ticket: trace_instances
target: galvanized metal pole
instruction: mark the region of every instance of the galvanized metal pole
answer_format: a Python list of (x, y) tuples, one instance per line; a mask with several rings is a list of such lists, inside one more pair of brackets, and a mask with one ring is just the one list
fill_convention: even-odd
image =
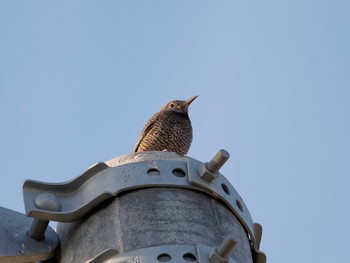
[[(217, 156), (208, 165), (202, 164), (192, 158), (179, 156), (173, 153), (165, 152), (153, 152), (137, 153), (120, 157), (106, 163), (110, 166), (119, 169), (114, 176), (120, 178), (128, 187), (115, 197), (109, 199), (97, 206), (84, 217), (75, 222), (69, 223), (58, 223), (57, 232), (60, 238), (60, 262), (195, 262), (219, 262), (252, 263), (263, 263), (267, 260), (263, 253), (258, 250), (259, 244), (255, 244), (259, 237), (255, 237), (254, 226), (249, 213), (242, 200), (229, 183), (218, 171), (229, 156), (226, 151), (222, 152)], [(203, 177), (204, 173), (215, 173), (213, 180), (206, 181)], [(140, 181), (144, 180), (145, 186), (140, 188)]]

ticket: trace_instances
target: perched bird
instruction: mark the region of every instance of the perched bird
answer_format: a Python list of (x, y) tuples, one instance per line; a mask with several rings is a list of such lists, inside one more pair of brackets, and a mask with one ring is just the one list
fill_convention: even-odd
[(155, 114), (148, 120), (143, 129), (133, 150), (133, 152), (153, 151), (162, 151), (164, 150), (177, 153), (184, 156), (189, 150), (192, 140), (192, 127), (188, 112), (189, 105), (199, 96), (194, 96), (185, 101), (177, 100), (171, 101), (165, 105)]

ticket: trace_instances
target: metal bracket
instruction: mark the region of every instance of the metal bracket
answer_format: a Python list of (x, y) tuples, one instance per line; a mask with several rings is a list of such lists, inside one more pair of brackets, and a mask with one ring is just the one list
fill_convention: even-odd
[[(119, 255), (117, 250), (110, 249), (105, 251), (93, 259), (84, 263), (96, 263), (100, 262), (111, 263), (125, 263), (158, 262), (174, 262), (178, 263), (185, 262), (212, 263), (216, 263), (210, 260), (210, 253), (216, 249), (202, 244), (196, 246), (192, 245), (174, 245), (158, 246), (140, 249), (125, 253)], [(226, 263), (235, 263), (237, 262), (228, 256)]]
[[(103, 163), (99, 163), (93, 166), (81, 175), (74, 179), (65, 183), (50, 184), (29, 180), (26, 181), (23, 186), (23, 193), (25, 205), (25, 209), (28, 216), (35, 217), (42, 223), (51, 220), (62, 222), (69, 222), (77, 220), (85, 215), (94, 207), (109, 198), (117, 195), (124, 191), (135, 189), (153, 187), (173, 187), (190, 189), (204, 192), (214, 197), (222, 200), (238, 218), (246, 230), (253, 244), (254, 253), (257, 254), (256, 258), (262, 258), (265, 256), (265, 260), (254, 261), (257, 263), (262, 263), (266, 261), (266, 257), (259, 249), (259, 243), (261, 238), (256, 237), (256, 231), (250, 214), (242, 199), (234, 188), (226, 178), (218, 172), (215, 179), (208, 182), (202, 177), (200, 172), (204, 164), (190, 157), (184, 157), (178, 160), (157, 160), (129, 163), (114, 167), (110, 167)], [(43, 203), (43, 199), (48, 201)]]

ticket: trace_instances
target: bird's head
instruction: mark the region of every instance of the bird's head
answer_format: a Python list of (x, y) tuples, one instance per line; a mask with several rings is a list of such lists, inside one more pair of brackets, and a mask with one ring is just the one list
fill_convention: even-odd
[(178, 100), (174, 100), (169, 102), (161, 108), (161, 112), (163, 110), (168, 110), (184, 114), (186, 114), (188, 113), (188, 109), (190, 105), (198, 96), (194, 96), (185, 101)]

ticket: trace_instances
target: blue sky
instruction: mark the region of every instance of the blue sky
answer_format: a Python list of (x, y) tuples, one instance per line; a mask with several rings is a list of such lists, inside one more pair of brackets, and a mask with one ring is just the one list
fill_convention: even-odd
[(2, 181), (0, 188), (0, 205), (20, 212), (24, 211), (21, 188), (25, 178), (51, 182), (62, 182), (77, 176), (92, 164), (130, 153), (145, 122), (169, 100), (200, 96), (191, 106), (190, 113), (194, 130), (194, 139), (188, 156), (206, 162), (221, 148), (228, 150), (232, 156), (221, 171), (231, 182), (244, 199), (255, 221), (260, 222), (264, 228), (261, 248), (267, 255), (270, 263), (309, 262), (350, 262), (349, 241), (346, 223), (350, 221), (349, 201), (350, 95), (350, 33), (349, 2), (323, 0), (295, 1), (37, 1), (1, 1), (0, 6), (0, 172)]

